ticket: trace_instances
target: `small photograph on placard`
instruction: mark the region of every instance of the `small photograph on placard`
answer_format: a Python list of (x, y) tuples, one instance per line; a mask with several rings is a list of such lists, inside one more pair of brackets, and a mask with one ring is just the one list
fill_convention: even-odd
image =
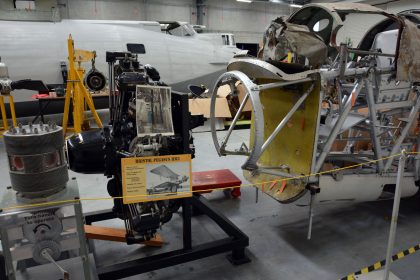
[(190, 191), (190, 166), (189, 162), (173, 162), (175, 163), (155, 164), (146, 164), (146, 177), (147, 195), (164, 195), (171, 196), (180, 194), (185, 193)]

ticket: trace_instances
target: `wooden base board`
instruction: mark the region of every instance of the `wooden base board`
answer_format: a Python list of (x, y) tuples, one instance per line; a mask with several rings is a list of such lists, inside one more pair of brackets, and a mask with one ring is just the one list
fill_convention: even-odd
[[(112, 228), (95, 226), (89, 225), (84, 226), (85, 231), (85, 235), (87, 239), (105, 240), (117, 242), (127, 242), (125, 237), (126, 233), (125, 229)], [(155, 247), (159, 247), (163, 246), (164, 242), (158, 233), (153, 239), (138, 243), (148, 246)]]

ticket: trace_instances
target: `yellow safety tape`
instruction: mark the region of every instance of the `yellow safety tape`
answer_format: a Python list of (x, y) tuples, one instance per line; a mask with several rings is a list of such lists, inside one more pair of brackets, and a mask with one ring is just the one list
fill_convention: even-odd
[[(401, 155), (403, 153), (398, 153), (396, 154), (378, 159), (367, 161), (363, 163), (356, 164), (348, 166), (320, 172), (297, 176), (289, 178), (285, 178), (262, 182), (255, 183), (251, 184), (242, 184), (238, 186), (234, 186), (219, 188), (212, 188), (204, 190), (197, 190), (181, 192), (171, 192), (156, 194), (152, 195), (155, 197), (162, 196), (167, 196), (173, 194), (185, 194), (200, 193), (204, 191), (212, 191), (217, 190), (232, 189), (240, 187), (254, 187), (258, 185), (262, 185), (293, 180), (306, 178), (331, 173), (362, 166), (367, 165), (388, 159), (396, 157)], [(16, 205), (1, 209), (0, 210), (5, 211), (21, 208), (37, 207), (42, 206), (47, 206), (56, 205), (62, 203), (69, 203), (81, 201), (90, 201), (107, 200), (129, 198), (133, 198), (150, 197), (146, 194), (144, 195), (133, 195), (113, 197), (92, 197), (76, 198), (73, 200), (65, 200), (49, 202), (35, 203), (34, 204)], [(420, 154), (419, 152), (405, 152), (406, 155)]]
[[(341, 280), (352, 280), (356, 279), (354, 277), (355, 275), (366, 274), (375, 270), (377, 270), (385, 266), (386, 261), (382, 259), (382, 261), (377, 262), (371, 266), (365, 267), (360, 270), (346, 276), (340, 279)], [(403, 258), (420, 250), (420, 244), (418, 244), (406, 250), (404, 250), (392, 256), (391, 261), (392, 262), (399, 260)]]
[(367, 268), (363, 268), (361, 271), (362, 274), (365, 274), (369, 272), (368, 268), (366, 267)]

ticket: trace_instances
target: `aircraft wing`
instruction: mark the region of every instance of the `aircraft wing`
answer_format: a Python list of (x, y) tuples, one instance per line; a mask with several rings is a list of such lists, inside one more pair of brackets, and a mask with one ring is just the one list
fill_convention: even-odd
[(151, 173), (167, 178), (176, 180), (179, 176), (179, 175), (175, 173), (165, 165), (160, 165), (162, 166), (158, 166), (158, 167), (151, 170), (150, 171)]

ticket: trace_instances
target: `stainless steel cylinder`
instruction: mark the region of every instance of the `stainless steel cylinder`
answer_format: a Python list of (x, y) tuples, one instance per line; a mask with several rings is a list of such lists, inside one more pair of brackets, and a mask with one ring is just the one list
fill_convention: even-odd
[(1, 62), (0, 63), (0, 79), (9, 79), (8, 69), (5, 63)]
[(34, 125), (30, 124), (16, 128), (12, 128), (3, 134), (7, 154), (9, 162), (9, 171), (12, 188), (19, 193), (20, 197), (33, 198), (45, 197), (64, 189), (68, 180), (68, 172), (64, 150), (64, 138), (62, 128), (53, 124), (38, 124)]

